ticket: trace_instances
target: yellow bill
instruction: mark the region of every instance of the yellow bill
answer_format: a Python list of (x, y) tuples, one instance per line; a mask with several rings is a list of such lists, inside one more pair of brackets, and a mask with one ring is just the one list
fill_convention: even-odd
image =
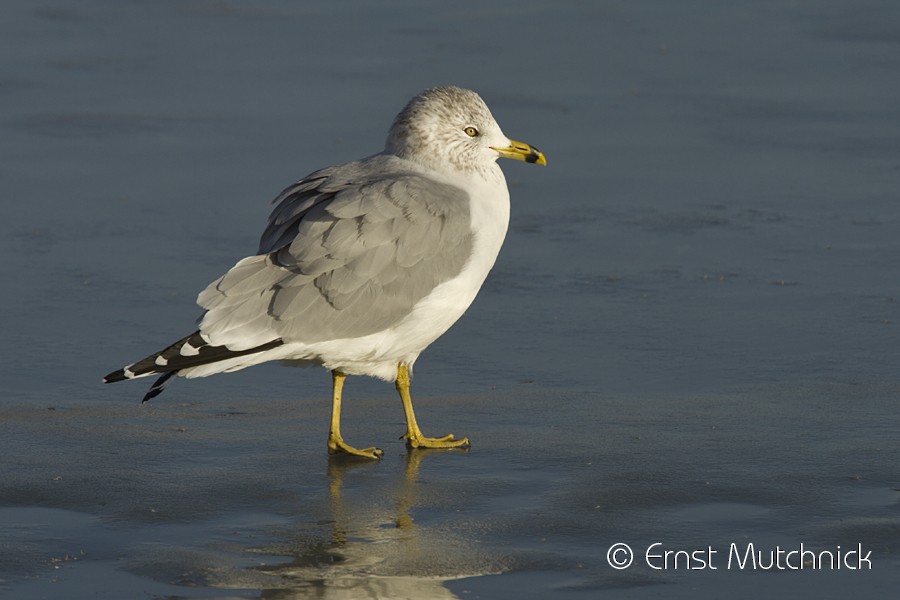
[(544, 154), (534, 147), (526, 143), (513, 140), (510, 140), (510, 145), (506, 147), (497, 147), (491, 146), (492, 149), (499, 153), (501, 157), (513, 159), (535, 164), (543, 165), (547, 164)]

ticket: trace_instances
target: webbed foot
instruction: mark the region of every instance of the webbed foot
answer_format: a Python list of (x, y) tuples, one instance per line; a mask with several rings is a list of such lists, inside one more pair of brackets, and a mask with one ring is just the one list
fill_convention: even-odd
[(358, 449), (345, 443), (342, 438), (329, 438), (328, 443), (328, 452), (333, 455), (344, 454), (371, 459), (380, 459), (384, 453), (381, 449), (374, 447), (370, 447), (362, 449)]
[(406, 440), (409, 448), (424, 448), (439, 449), (469, 447), (471, 445), (468, 438), (455, 439), (453, 434), (449, 434), (444, 436), (435, 438), (427, 437), (418, 432), (408, 432), (400, 438)]

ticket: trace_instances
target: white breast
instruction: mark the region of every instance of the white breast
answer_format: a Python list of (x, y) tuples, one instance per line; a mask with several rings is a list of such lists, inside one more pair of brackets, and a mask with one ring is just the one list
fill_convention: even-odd
[(347, 374), (363, 374), (390, 380), (396, 376), (397, 363), (402, 362), (412, 366), (421, 351), (433, 342), (456, 322), (471, 304), (498, 256), (508, 228), (510, 209), (508, 189), (501, 170), (495, 164), (489, 181), (477, 175), (471, 183), (471, 223), (474, 239), (472, 256), (458, 276), (436, 287), (431, 293), (416, 304), (410, 314), (395, 326), (385, 331), (355, 340), (337, 340), (323, 344), (329, 346), (328, 351), (321, 354), (327, 368), (339, 368)]

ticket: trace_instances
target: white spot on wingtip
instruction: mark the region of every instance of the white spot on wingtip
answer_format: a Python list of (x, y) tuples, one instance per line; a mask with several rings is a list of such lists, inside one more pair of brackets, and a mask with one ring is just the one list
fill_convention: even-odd
[(129, 365), (129, 367), (124, 368), (123, 371), (124, 376), (129, 379), (135, 378), (135, 373), (129, 369), (131, 365)]
[(199, 354), (199, 350), (191, 345), (186, 341), (179, 351), (180, 355), (185, 356), (195, 356)]
[(168, 362), (168, 360), (161, 355), (158, 355), (155, 360), (155, 364), (158, 366), (167, 366)]

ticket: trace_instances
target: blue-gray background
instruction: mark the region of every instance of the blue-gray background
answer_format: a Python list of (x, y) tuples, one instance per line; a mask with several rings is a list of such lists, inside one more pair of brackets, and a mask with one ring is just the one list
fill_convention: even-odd
[[(5, 1), (0, 9), (0, 280), (0, 382), (0, 588), (25, 597), (333, 597), (634, 598), (807, 593), (828, 599), (900, 586), (898, 374), (900, 310), (900, 6), (887, 0), (792, 2), (292, 2)], [(378, 152), (395, 112), (423, 87), (450, 83), (481, 92), (507, 134), (545, 150), (548, 169), (505, 163), (513, 204), (510, 233), (494, 271), (467, 315), (418, 360), (413, 390), (425, 432), (468, 434), (473, 450), (408, 458), (399, 440), (403, 416), (389, 384), (352, 378), (346, 389), (345, 430), (352, 444), (379, 444), (388, 454), (377, 466), (330, 464), (324, 453), (330, 379), (324, 371), (267, 366), (201, 381), (179, 381), (150, 405), (139, 406), (143, 383), (102, 387), (99, 377), (191, 331), (195, 293), (254, 248), (272, 199), (281, 188), (316, 168)], [(726, 548), (732, 543), (824, 549), (860, 545), (873, 552), (873, 571), (781, 573), (653, 570), (643, 563), (618, 572), (606, 563), (606, 549), (618, 541), (641, 549), (658, 540), (672, 549)]]

